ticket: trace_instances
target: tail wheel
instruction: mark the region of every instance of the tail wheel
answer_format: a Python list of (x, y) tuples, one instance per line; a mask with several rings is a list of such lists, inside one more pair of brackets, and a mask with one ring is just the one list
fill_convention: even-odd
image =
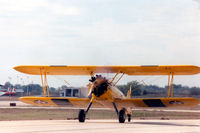
[(79, 113), (78, 118), (80, 123), (81, 122), (85, 122), (85, 111), (84, 110), (80, 110)]
[(124, 123), (126, 118), (126, 116), (125, 109), (121, 109), (119, 113), (119, 123)]
[(126, 115), (128, 116), (128, 122), (132, 121), (131, 120), (131, 115), (130, 114)]

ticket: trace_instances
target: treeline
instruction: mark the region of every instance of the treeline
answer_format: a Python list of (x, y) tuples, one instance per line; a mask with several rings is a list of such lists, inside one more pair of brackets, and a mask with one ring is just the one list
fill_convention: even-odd
[[(168, 95), (168, 86), (162, 87), (160, 87), (156, 85), (145, 85), (140, 83), (136, 81), (131, 81), (133, 82), (128, 82), (127, 84), (123, 85), (118, 85), (117, 87), (126, 95), (129, 89), (131, 88), (132, 91), (131, 94), (132, 97), (167, 97)], [(176, 97), (199, 97), (200, 99), (200, 88), (198, 87), (193, 87), (183, 86), (180, 84), (174, 84), (173, 87), (173, 96)]]
[[(156, 85), (145, 85), (141, 83), (136, 81), (128, 82), (128, 83), (124, 85), (118, 85), (117, 87), (126, 95), (129, 89), (131, 88), (131, 96), (134, 97), (167, 97), (168, 93), (168, 86), (162, 87), (160, 87)], [(1, 86), (5, 89), (7, 89), (9, 87), (14, 88), (12, 87), (16, 88), (16, 92), (19, 89), (23, 90), (23, 92), (16, 95), (21, 96), (39, 95), (43, 95), (43, 93), (42, 86), (38, 84), (32, 84), (24, 85), (18, 84), (14, 85), (9, 82), (7, 82), (3, 85)], [(173, 96), (176, 97), (196, 97), (200, 98), (200, 88), (198, 87), (193, 87), (183, 86), (179, 84), (174, 84), (173, 87)], [(65, 86), (64, 84), (63, 86), (56, 88), (53, 87), (49, 87), (50, 95), (53, 96), (59, 96), (60, 91), (69, 87)]]

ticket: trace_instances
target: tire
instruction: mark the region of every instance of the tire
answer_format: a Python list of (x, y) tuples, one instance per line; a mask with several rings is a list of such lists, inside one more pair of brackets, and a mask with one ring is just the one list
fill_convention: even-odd
[(78, 118), (80, 123), (81, 122), (85, 122), (85, 111), (84, 110), (80, 110), (79, 113)]
[(130, 114), (126, 115), (128, 116), (128, 122), (132, 121), (131, 120), (131, 115)]
[(120, 110), (119, 115), (119, 123), (124, 123), (126, 118), (125, 109), (121, 109), (123, 110)]

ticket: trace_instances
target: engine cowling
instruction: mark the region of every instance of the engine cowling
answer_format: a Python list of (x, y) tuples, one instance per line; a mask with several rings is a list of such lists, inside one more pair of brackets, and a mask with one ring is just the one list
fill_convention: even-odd
[(104, 94), (107, 90), (108, 84), (107, 83), (103, 83), (99, 85), (94, 88), (93, 92), (95, 96), (99, 97)]
[(91, 85), (90, 92), (92, 93), (97, 97), (99, 97), (105, 93), (107, 92), (109, 84), (108, 85), (108, 80), (100, 75), (96, 75), (96, 77), (90, 77), (92, 78), (88, 81), (92, 82), (92, 87)]

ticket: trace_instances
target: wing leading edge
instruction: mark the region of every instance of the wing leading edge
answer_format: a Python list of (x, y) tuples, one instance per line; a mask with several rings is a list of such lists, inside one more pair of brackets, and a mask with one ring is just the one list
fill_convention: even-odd
[(28, 74), (37, 75), (45, 74), (48, 75), (89, 75), (97, 73), (124, 73), (128, 75), (168, 75), (171, 73), (173, 73), (175, 75), (192, 75), (200, 73), (200, 67), (191, 65), (164, 65), (162, 66), (18, 66), (14, 67), (14, 69), (20, 72)]

